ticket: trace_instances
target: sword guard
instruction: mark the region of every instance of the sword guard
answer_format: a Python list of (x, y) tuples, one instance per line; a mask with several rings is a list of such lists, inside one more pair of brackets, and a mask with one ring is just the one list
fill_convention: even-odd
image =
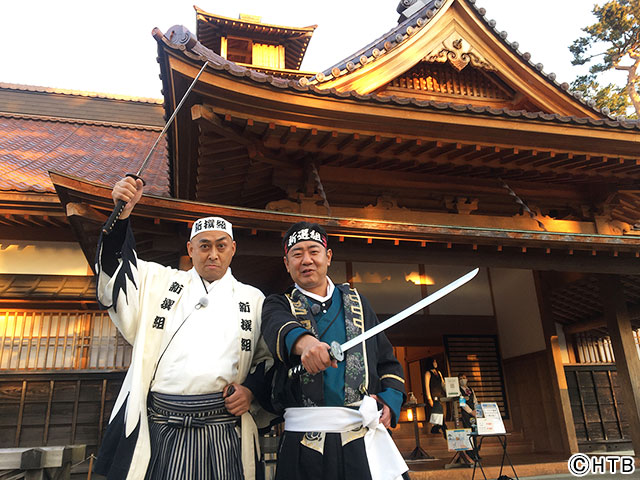
[[(336, 341), (333, 341), (330, 346), (329, 354), (330, 358), (340, 362), (344, 360), (344, 353), (340, 343)], [(301, 375), (306, 372), (306, 371), (301, 363), (292, 368), (288, 370), (288, 378), (291, 379)]]
[(143, 186), (146, 186), (146, 183), (144, 179), (138, 175), (133, 173), (126, 173), (125, 176), (130, 177), (136, 180), (139, 179), (143, 182)]
[(342, 349), (341, 344), (336, 341), (332, 341), (330, 347), (329, 354), (331, 358), (336, 360), (336, 361), (340, 362), (344, 360), (344, 353)]

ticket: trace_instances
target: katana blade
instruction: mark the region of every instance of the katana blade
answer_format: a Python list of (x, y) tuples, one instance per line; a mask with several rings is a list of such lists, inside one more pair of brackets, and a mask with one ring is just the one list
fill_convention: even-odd
[[(349, 340), (341, 345), (336, 342), (332, 342), (330, 353), (331, 358), (341, 361), (344, 359), (344, 352), (355, 346), (380, 333), (447, 295), (458, 288), (467, 283), (475, 277), (479, 271), (478, 267), (466, 274), (410, 306), (381, 323), (361, 334)], [(305, 371), (303, 365), (299, 364), (289, 370), (288, 375), (290, 378), (298, 375)]]
[(433, 303), (465, 284), (475, 277), (479, 271), (479, 267), (468, 273), (417, 302), (413, 305), (396, 314), (385, 321), (346, 342), (341, 345), (341, 350), (344, 352), (358, 344), (363, 342), (412, 315), (422, 309)]
[[(144, 170), (154, 151), (159, 142), (169, 128), (178, 112), (179, 112), (187, 97), (210, 62), (206, 61), (201, 68), (199, 72), (190, 85), (161, 132), (158, 136), (138, 170), (135, 174), (131, 173), (127, 173), (126, 176), (144, 181), (140, 176)], [(115, 205), (113, 211), (102, 228), (103, 235), (109, 235), (113, 229), (116, 221), (118, 220), (126, 204), (123, 200), (118, 200)]]

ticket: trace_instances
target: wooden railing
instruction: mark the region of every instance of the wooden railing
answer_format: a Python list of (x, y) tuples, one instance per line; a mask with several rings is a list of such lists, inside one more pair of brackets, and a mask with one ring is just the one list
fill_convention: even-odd
[[(587, 333), (576, 333), (573, 337), (576, 361), (580, 364), (590, 364), (615, 363), (615, 357), (610, 337), (595, 336)], [(640, 356), (640, 329), (632, 331), (638, 355)]]
[(119, 333), (105, 312), (73, 310), (64, 311), (44, 310), (0, 310), (0, 371), (41, 371), (64, 370), (125, 370), (131, 361), (131, 347)]

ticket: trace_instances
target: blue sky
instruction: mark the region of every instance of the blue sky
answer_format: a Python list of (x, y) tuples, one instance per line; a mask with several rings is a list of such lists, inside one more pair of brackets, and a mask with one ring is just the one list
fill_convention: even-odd
[[(3, 21), (3, 41), (0, 50), (0, 82), (44, 86), (143, 97), (159, 98), (161, 85), (156, 57), (156, 43), (150, 34), (154, 26), (166, 32), (173, 24), (183, 24), (195, 33), (195, 14), (192, 0), (113, 0), (106, 2), (91, 0), (23, 0), (0, 2), (0, 17)], [(397, 0), (351, 1), (326, 0), (322, 2), (304, 2), (289, 0), (196, 0), (199, 7), (209, 12), (236, 18), (241, 13), (261, 15), (264, 22), (301, 27), (318, 24), (302, 68), (309, 71), (319, 71), (342, 59), (393, 27), (397, 21)], [(559, 82), (571, 82), (582, 70), (570, 65), (571, 57), (568, 47), (581, 33), (580, 29), (594, 21), (591, 11), (594, 3), (590, 0), (477, 0), (478, 5), (486, 8), (488, 18), (496, 20), (498, 29), (508, 31), (509, 39), (519, 41), (521, 51), (531, 51), (533, 63), (544, 63), (544, 72), (555, 72)]]

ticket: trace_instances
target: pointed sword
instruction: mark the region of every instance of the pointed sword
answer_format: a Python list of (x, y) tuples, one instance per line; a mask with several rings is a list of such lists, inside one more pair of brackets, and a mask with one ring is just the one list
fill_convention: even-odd
[[(335, 341), (331, 343), (329, 353), (331, 358), (341, 362), (344, 358), (344, 352), (357, 345), (378, 334), (445, 296), (473, 279), (479, 271), (479, 267), (471, 271), (405, 309), (361, 334), (341, 344)], [(303, 365), (299, 364), (289, 370), (288, 377), (291, 378), (300, 375), (306, 371)]]
[[(145, 183), (141, 176), (155, 149), (161, 139), (167, 131), (193, 88), (209, 63), (209, 61), (205, 61), (199, 72), (190, 85), (172, 114), (161, 132), (158, 136), (138, 170), (135, 174), (131, 173), (127, 173), (126, 176), (136, 179), (141, 179)], [(118, 220), (127, 202), (118, 199), (111, 214), (102, 228), (102, 233), (105, 235), (109, 235), (113, 229), (116, 221)]]

